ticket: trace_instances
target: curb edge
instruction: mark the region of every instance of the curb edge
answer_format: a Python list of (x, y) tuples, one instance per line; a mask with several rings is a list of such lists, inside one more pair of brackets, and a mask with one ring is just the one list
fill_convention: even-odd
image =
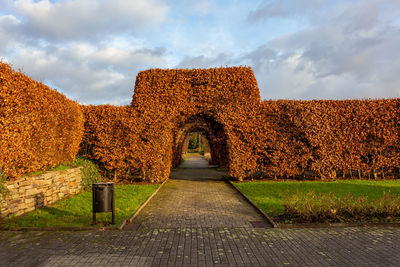
[(123, 220), (121, 224), (118, 228), (118, 230), (122, 230), (126, 225), (127, 224), (131, 223), (139, 214), (143, 209), (150, 201), (159, 191), (169, 179), (170, 178), (168, 178), (163, 181), (163, 182), (146, 200), (134, 213), (132, 216), (127, 219)]
[(248, 201), (251, 205), (252, 206), (263, 216), (272, 227), (273, 228), (279, 228), (279, 225), (278, 225), (264, 212), (256, 205), (243, 193), (232, 183), (229, 179), (225, 178), (225, 181), (229, 184), (243, 197)]

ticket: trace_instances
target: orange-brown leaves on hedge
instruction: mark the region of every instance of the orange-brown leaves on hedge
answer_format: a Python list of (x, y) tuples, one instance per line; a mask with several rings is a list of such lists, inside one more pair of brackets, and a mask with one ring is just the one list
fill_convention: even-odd
[(372, 172), (377, 173), (391, 172), (400, 167), (400, 144), (399, 140), (400, 120), (400, 99), (386, 99), (384, 100), (348, 100), (340, 101), (330, 100), (308, 101), (263, 101), (262, 106), (265, 114), (264, 123), (271, 122), (279, 137), (271, 144), (273, 153), (266, 156), (274, 158), (271, 164), (279, 166), (278, 171), (279, 175), (288, 177), (303, 176), (308, 171), (312, 171), (313, 176), (319, 178), (336, 178), (339, 173), (344, 177), (364, 177)]
[[(184, 70), (148, 70), (140, 73), (137, 77), (133, 99), (130, 107), (94, 106), (85, 108), (86, 119), (85, 128), (84, 149), (91, 157), (99, 162), (110, 176), (115, 175), (122, 179), (138, 178), (144, 180), (156, 181), (168, 177), (174, 157), (182, 152), (174, 150), (181, 148), (177, 142), (182, 142), (182, 138), (177, 138), (178, 133), (185, 135), (191, 130), (206, 130), (196, 128), (199, 124), (188, 127), (188, 123), (197, 117), (205, 122), (213, 151), (214, 160), (223, 165), (230, 158), (235, 159), (248, 158), (247, 164), (242, 160), (236, 164), (230, 164), (233, 170), (238, 168), (238, 174), (242, 175), (244, 169), (248, 170), (255, 166), (254, 157), (247, 157), (249, 145), (248, 140), (243, 139), (242, 131), (251, 132), (251, 127), (245, 118), (251, 118), (256, 106), (260, 101), (259, 91), (252, 70), (244, 67), (223, 68)], [(234, 126), (239, 123), (239, 127)]]
[[(250, 67), (233, 67), (228, 68), (160, 70), (156, 68), (138, 73), (131, 107), (144, 116), (152, 116), (158, 118), (161, 124), (167, 121), (173, 123), (172, 132), (173, 137), (184, 128), (186, 124), (195, 118), (204, 119), (209, 123), (213, 122), (217, 133), (217, 138), (211, 140), (211, 145), (214, 149), (214, 158), (218, 158), (220, 164), (225, 165), (226, 160), (230, 159), (229, 166), (231, 175), (243, 177), (248, 170), (254, 168), (255, 161), (250, 150), (251, 144), (242, 137), (248, 136), (242, 132), (252, 133), (252, 127), (246, 118), (252, 119), (255, 111), (260, 102), (260, 95), (254, 75)], [(177, 143), (180, 139), (173, 144), (174, 149), (181, 147)], [(180, 155), (180, 151), (174, 151), (173, 155)], [(186, 132), (195, 129), (187, 128)], [(216, 133), (207, 133), (214, 136)], [(237, 163), (232, 162), (237, 159)]]
[(165, 173), (165, 169), (170, 167), (171, 161), (169, 158), (171, 154), (169, 150), (171, 142), (169, 132), (164, 129), (168, 126), (168, 122), (162, 124), (158, 123), (154, 118), (150, 121), (135, 110), (129, 107), (118, 107), (107, 105), (99, 106), (87, 106), (83, 107), (85, 115), (85, 132), (82, 146), (81, 153), (97, 161), (102, 168), (106, 176), (120, 180), (127, 180), (138, 179), (153, 182), (160, 181), (168, 177), (169, 173)]
[(153, 69), (141, 72), (137, 76), (134, 94), (131, 105), (139, 110), (152, 111), (154, 107), (161, 108), (170, 117), (176, 116), (180, 114), (187, 115), (190, 110), (203, 111), (214, 110), (227, 105), (239, 106), (244, 104), (253, 105), (260, 102), (260, 96), (256, 81), (251, 69), (246, 67), (233, 67), (231, 68), (222, 68), (183, 70), (167, 70)]
[[(230, 175), (242, 179), (253, 177), (307, 178), (364, 177), (372, 174), (376, 177), (385, 173), (391, 173), (400, 167), (400, 99), (335, 101), (331, 100), (305, 101), (282, 100), (276, 101), (260, 101), (260, 95), (252, 69), (245, 67), (228, 68), (163, 70), (151, 69), (138, 74), (131, 106), (124, 107), (103, 106), (82, 106), (85, 118), (84, 136), (80, 152), (97, 161), (107, 176), (121, 180), (139, 179), (154, 182), (167, 178), (172, 166), (180, 162), (182, 144), (187, 134), (193, 131), (201, 131), (208, 139), (214, 163), (228, 167)], [(58, 93), (20, 73), (14, 71), (3, 62), (0, 66), (0, 128), (1, 140), (0, 166), (11, 177), (16, 177), (22, 173), (36, 170), (74, 158), (82, 134), (82, 114), (77, 104)]]
[(261, 101), (257, 83), (251, 69), (246, 67), (185, 70), (169, 70), (151, 69), (138, 74), (131, 106), (122, 108), (104, 106), (87, 108), (87, 117), (85, 142), (94, 147), (93, 157), (102, 162), (105, 168), (115, 173), (122, 172), (121, 177), (129, 177), (129, 173), (139, 173), (140, 179), (159, 180), (156, 174), (162, 173), (164, 178), (168, 176), (171, 164), (179, 163), (184, 136), (191, 131), (203, 131), (208, 138), (215, 162), (229, 167), (229, 174), (242, 179), (249, 177), (265, 177), (330, 178), (356, 170), (363, 174), (378, 170), (387, 171), (399, 167), (399, 99), (387, 100), (309, 101)]
[(20, 72), (16, 72), (7, 64), (0, 62), (0, 165), (5, 174), (11, 178), (17, 177), (24, 173), (39, 170), (49, 166), (54, 166), (62, 162), (73, 160), (79, 148), (83, 132), (83, 114), (79, 106), (76, 102), (69, 100), (63, 95), (32, 79)]

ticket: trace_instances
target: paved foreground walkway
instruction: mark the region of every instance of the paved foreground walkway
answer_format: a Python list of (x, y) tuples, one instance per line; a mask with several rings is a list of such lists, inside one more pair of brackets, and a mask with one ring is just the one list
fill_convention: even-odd
[(75, 232), (0, 232), (0, 266), (283, 266), (287, 265), (294, 266), (399, 266), (400, 260), (400, 233), (399, 228), (382, 227), (368, 228), (306, 229), (258, 229), (241, 227), (243, 228), (197, 228), (153, 229), (135, 231)]
[(287, 266), (400, 266), (400, 228), (388, 227), (313, 228), (301, 229), (254, 228), (251, 222), (264, 220), (261, 216), (230, 187), (220, 179), (221, 173), (209, 168), (206, 163), (198, 158), (186, 161), (183, 169), (179, 169), (171, 174), (171, 178), (134, 221), (139, 228), (135, 231), (32, 232), (0, 232), (0, 266)]

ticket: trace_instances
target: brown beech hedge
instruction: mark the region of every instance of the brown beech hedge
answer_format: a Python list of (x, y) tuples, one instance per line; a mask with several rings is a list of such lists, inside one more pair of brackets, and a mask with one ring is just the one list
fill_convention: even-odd
[[(106, 105), (81, 107), (85, 118), (83, 136), (79, 153), (96, 161), (108, 178), (129, 182), (135, 180), (157, 182), (168, 178), (172, 166), (177, 166), (181, 160), (182, 144), (187, 134), (194, 131), (203, 133), (209, 141), (213, 163), (227, 168), (230, 175), (239, 179), (255, 178), (312, 179), (361, 178), (379, 178), (398, 177), (400, 164), (400, 99), (368, 100), (321, 100), (315, 101), (261, 100), (257, 82), (251, 69), (247, 67), (161, 70), (153, 69), (141, 72), (137, 76), (133, 98), (130, 106), (120, 107)], [(0, 96), (1, 110), (0, 124), (1, 134), (7, 137), (2, 139), (1, 166), (12, 177), (24, 172), (41, 168), (74, 157), (82, 132), (82, 120), (77, 104), (20, 73), (13, 72), (9, 66), (3, 64), (1, 73), (2, 89)]]
[(84, 106), (85, 120), (85, 133), (83, 142), (81, 146), (81, 154), (96, 161), (108, 178), (127, 181), (138, 180), (153, 182), (159, 181), (169, 176), (172, 152), (168, 150), (172, 139), (171, 134), (168, 130), (168, 121), (164, 124), (151, 119), (142, 116), (135, 110), (129, 107), (118, 107), (107, 105), (101, 105), (99, 106)]
[(384, 178), (398, 175), (400, 159), (399, 133), (400, 103), (399, 99), (376, 100), (316, 101), (261, 101), (257, 84), (251, 69), (244, 67), (223, 68), (184, 70), (166, 70), (152, 69), (138, 74), (132, 102), (129, 107), (96, 106), (86, 108), (85, 154), (99, 161), (111, 176), (152, 181), (159, 181), (168, 177), (170, 168), (179, 163), (184, 137), (191, 131), (202, 131), (209, 140), (214, 163), (227, 167), (230, 175), (240, 179), (253, 178), (285, 178), (308, 179), (353, 178)]
[(76, 102), (69, 100), (63, 95), (32, 79), (20, 72), (13, 71), (10, 65), (0, 62), (0, 166), (3, 172), (10, 178), (15, 178), (25, 173), (40, 170), (50, 166), (54, 166), (60, 163), (73, 160), (79, 148), (83, 133), (83, 114), (80, 107)]
[(259, 131), (259, 142), (254, 143), (258, 152), (258, 175), (269, 177), (294, 178), (319, 178), (323, 179), (336, 178), (385, 178), (385, 174), (395, 177), (399, 177), (400, 158), (400, 99), (386, 99), (384, 100), (348, 100), (338, 101), (330, 100), (308, 101), (262, 101), (260, 111), (262, 115), (262, 127), (271, 127), (276, 133), (270, 134), (265, 131)]
[[(204, 131), (209, 138), (210, 145), (213, 150), (213, 156), (219, 165), (229, 165), (233, 174), (235, 165), (229, 163), (231, 158), (241, 157), (247, 141), (238, 135), (235, 123), (241, 123), (246, 121), (245, 117), (250, 117), (260, 100), (259, 90), (251, 68), (238, 67), (236, 68), (217, 68), (205, 70), (198, 69), (192, 70), (152, 70), (144, 71), (138, 74), (132, 103), (129, 107), (93, 106), (85, 107), (85, 134), (81, 153), (97, 161), (103, 168), (109, 176), (121, 179), (135, 179), (151, 181), (159, 181), (168, 177), (173, 162), (179, 162), (182, 142), (185, 135), (191, 131), (198, 130)], [(247, 164), (244, 159), (237, 171)]]

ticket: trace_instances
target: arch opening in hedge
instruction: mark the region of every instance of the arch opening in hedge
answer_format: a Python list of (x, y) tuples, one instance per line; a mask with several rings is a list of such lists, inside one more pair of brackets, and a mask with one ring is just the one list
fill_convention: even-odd
[[(185, 138), (184, 139), (182, 146), (182, 155), (185, 155), (186, 153), (193, 152), (197, 152), (201, 154), (208, 162), (211, 162), (211, 154), (210, 145), (207, 136), (206, 132), (203, 130), (199, 131), (194, 131), (188, 132)], [(195, 145), (197, 147), (193, 148), (192, 149), (191, 145)], [(193, 144), (193, 141), (197, 142), (195, 143), (197, 144)], [(195, 139), (192, 138), (195, 137)]]
[(198, 132), (202, 134), (209, 149), (210, 156), (209, 161), (211, 165), (217, 165), (221, 167), (228, 168), (229, 166), (229, 158), (228, 139), (222, 124), (218, 123), (213, 117), (205, 115), (197, 115), (189, 118), (183, 123), (178, 126), (174, 135), (173, 164), (174, 167), (179, 166), (185, 146), (185, 142), (187, 142), (189, 135), (194, 132)]

